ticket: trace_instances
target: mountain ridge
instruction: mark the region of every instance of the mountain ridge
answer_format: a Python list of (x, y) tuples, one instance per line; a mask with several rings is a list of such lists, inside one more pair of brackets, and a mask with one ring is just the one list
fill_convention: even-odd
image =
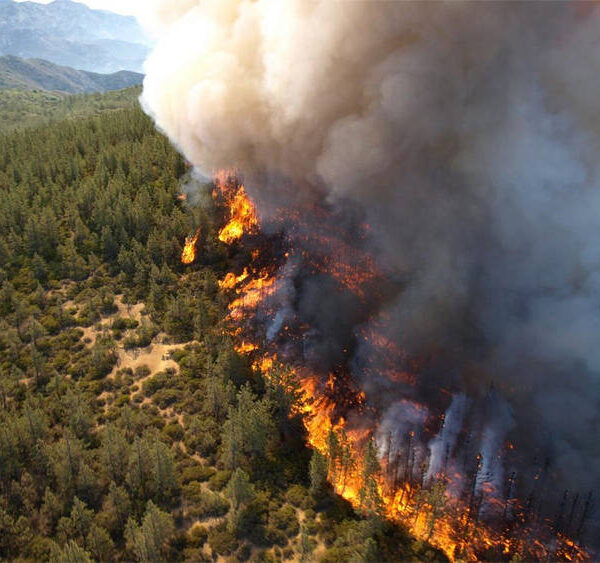
[(63, 66), (68, 66), (92, 72), (111, 73), (120, 70), (141, 71), (151, 43), (133, 16), (124, 16), (103, 10), (95, 10), (72, 0), (56, 0), (48, 5), (31, 2), (16, 2), (12, 0), (0, 0), (0, 55), (13, 55), (24, 58), (41, 58)]
[(36, 89), (74, 93), (106, 92), (141, 84), (144, 75), (130, 71), (120, 71), (108, 74), (104, 74), (75, 69), (60, 65), (41, 59), (25, 59), (11, 55), (0, 56), (0, 88), (7, 89), (30, 90)]

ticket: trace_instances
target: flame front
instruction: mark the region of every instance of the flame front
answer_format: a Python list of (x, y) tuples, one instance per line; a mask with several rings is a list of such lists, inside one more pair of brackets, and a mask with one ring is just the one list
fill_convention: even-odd
[(199, 230), (192, 236), (186, 237), (184, 246), (181, 257), (181, 262), (186, 265), (192, 264), (195, 261), (197, 253), (197, 244), (200, 232)]
[(258, 226), (258, 221), (254, 205), (248, 198), (243, 184), (233, 194), (232, 199), (228, 202), (229, 212), (229, 222), (219, 231), (219, 240), (227, 244), (231, 244), (241, 238), (244, 234), (253, 232)]
[[(253, 368), (268, 379), (284, 364), (298, 380), (303, 398), (294, 413), (302, 416), (310, 445), (328, 457), (328, 478), (335, 491), (360, 511), (366, 510), (363, 503), (365, 485), (363, 471), (365, 447), (373, 437), (372, 419), (365, 415), (365, 427), (350, 426), (340, 413), (335, 399), (341, 391), (351, 403), (353, 412), (359, 415), (369, 413), (365, 393), (355, 389), (338, 389), (342, 384), (336, 374), (330, 374), (327, 382), (304, 366), (285, 362), (275, 344), (252, 330), (250, 322), (260, 308), (271, 312), (266, 301), (278, 291), (278, 267), (261, 259), (260, 251), (255, 249), (252, 253), (252, 261), (240, 273), (230, 272), (219, 282), (220, 289), (231, 294), (226, 330), (236, 341), (236, 352), (250, 356)], [(420, 480), (410, 477), (398, 478), (398, 460), (392, 459), (389, 453), (380, 457), (380, 470), (375, 478), (383, 514), (393, 520), (403, 523), (415, 537), (429, 542), (442, 550), (452, 560), (479, 560), (485, 551), (506, 560), (513, 556), (538, 559), (585, 560), (589, 555), (571, 539), (556, 532), (547, 542), (538, 541), (535, 534), (540, 532), (541, 526), (534, 530), (525, 525), (513, 531), (504, 526), (489, 526), (479, 520), (473, 508), (473, 495), (468, 502), (452, 491), (464, 488), (466, 477), (459, 472), (448, 469), (435, 475), (434, 481), (426, 486), (423, 476)], [(254, 206), (241, 185), (234, 185), (223, 172), (215, 182), (217, 189), (212, 196), (228, 205), (230, 221), (219, 233), (220, 241), (230, 244), (241, 239), (243, 235), (258, 233), (259, 226)], [(327, 273), (345, 289), (361, 298), (370, 281), (379, 276), (368, 256), (358, 268), (342, 258), (353, 254), (340, 245), (327, 255), (340, 258), (339, 262), (330, 258), (310, 266)], [(410, 362), (394, 344), (375, 331), (360, 336), (378, 350), (383, 361), (376, 375), (408, 385), (415, 384)], [(501, 501), (496, 498), (492, 485), (485, 481), (483, 489), (491, 504), (500, 513), (508, 507), (519, 513), (516, 499)], [(280, 330), (289, 340), (298, 337), (284, 324)], [(335, 241), (318, 241), (326, 248), (334, 248)], [(332, 441), (340, 451), (335, 455), (330, 451)], [(292, 250), (283, 254), (286, 260), (293, 254)]]

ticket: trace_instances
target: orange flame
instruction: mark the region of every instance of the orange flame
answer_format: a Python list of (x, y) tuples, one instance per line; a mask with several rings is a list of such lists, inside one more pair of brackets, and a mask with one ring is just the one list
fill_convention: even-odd
[(248, 270), (246, 267), (243, 272), (238, 277), (232, 272), (227, 273), (224, 279), (218, 282), (220, 289), (225, 290), (230, 290), (235, 288), (245, 280), (249, 275)]
[(242, 341), (241, 343), (235, 346), (235, 350), (240, 354), (248, 354), (258, 349), (258, 347), (256, 344), (246, 341)]
[[(480, 551), (490, 549), (505, 555), (516, 554), (544, 559), (555, 557), (561, 560), (584, 560), (589, 558), (588, 554), (572, 540), (558, 534), (553, 552), (541, 542), (525, 535), (516, 537), (508, 536), (504, 530), (493, 530), (482, 523), (473, 521), (465, 504), (447, 492), (454, 480), (463, 479), (462, 475), (438, 475), (439, 488), (429, 491), (419, 483), (406, 482), (395, 488), (384, 476), (389, 469), (382, 459), (382, 471), (375, 477), (385, 516), (403, 523), (415, 537), (428, 542), (440, 549), (452, 560), (478, 561)], [(346, 460), (343, 465), (336, 461), (329, 461), (328, 477), (335, 491), (361, 511), (361, 490), (363, 486), (363, 455), (365, 446), (373, 434), (370, 428), (348, 428), (345, 419), (336, 414), (336, 404), (331, 397), (335, 390), (335, 378), (332, 374), (327, 383), (322, 383), (319, 377), (303, 368), (289, 367), (297, 377), (303, 397), (293, 414), (301, 413), (310, 445), (330, 459), (329, 442), (332, 432), (349, 454), (350, 461)], [(243, 322), (276, 287), (276, 271), (250, 265), (240, 275), (230, 272), (218, 283), (222, 291), (235, 291), (236, 297), (230, 302), (228, 319), (232, 326), (227, 332), (237, 340), (235, 350), (251, 358), (253, 368), (269, 379), (280, 360), (274, 352), (268, 351), (243, 328)], [(218, 178), (221, 183), (221, 192), (229, 203), (230, 221), (220, 232), (219, 239), (228, 245), (259, 227), (254, 206), (241, 186), (232, 194), (232, 183), (223, 188), (227, 173), (221, 173)], [(322, 265), (334, 278), (359, 295), (376, 274), (370, 262), (364, 261), (368, 267), (359, 273), (333, 261)], [(381, 356), (392, 358), (391, 364), (406, 363), (403, 352), (375, 331), (361, 336), (381, 351)], [(414, 385), (414, 375), (393, 365), (387, 365), (385, 361), (380, 375)], [(356, 393), (358, 404), (363, 405), (367, 401), (364, 392)], [(251, 253), (253, 262), (259, 257), (258, 250)]]
[(227, 244), (231, 244), (241, 238), (245, 233), (249, 233), (255, 230), (258, 225), (258, 221), (254, 205), (247, 196), (245, 191), (244, 186), (240, 186), (229, 204), (229, 210), (230, 218), (228, 223), (219, 231), (219, 240)]
[(191, 236), (186, 237), (184, 246), (181, 258), (181, 262), (186, 265), (192, 264), (196, 260), (197, 249), (196, 247), (200, 232), (198, 229), (195, 234)]
[(240, 296), (231, 302), (228, 307), (230, 311), (229, 315), (232, 320), (240, 320), (244, 317), (246, 312), (257, 307), (262, 300), (268, 295), (273, 292), (274, 288), (275, 278), (271, 276), (268, 272), (263, 272), (258, 278), (250, 280), (241, 287), (237, 292)]

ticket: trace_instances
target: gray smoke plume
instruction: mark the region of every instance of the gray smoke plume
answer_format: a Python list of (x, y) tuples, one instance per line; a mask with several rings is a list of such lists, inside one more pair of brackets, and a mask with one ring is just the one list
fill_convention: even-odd
[[(484, 470), (499, 475), (497, 452), (509, 438), (521, 454), (510, 462), (521, 472), (524, 491), (528, 487), (525, 466), (538, 467), (547, 457), (554, 488), (587, 491), (600, 485), (600, 191), (599, 187), (600, 109), (600, 11), (594, 4), (534, 2), (386, 2), (307, 0), (164, 0), (150, 16), (159, 34), (158, 44), (147, 62), (142, 104), (193, 164), (208, 174), (214, 169), (237, 167), (266, 222), (277, 208), (295, 208), (319, 200), (342, 214), (349, 208), (370, 225), (369, 235), (361, 243), (396, 289), (363, 316), (333, 301), (333, 291), (314, 287), (294, 297), (330, 348), (335, 348), (338, 330), (354, 335), (386, 317), (386, 335), (411, 357), (436, 357), (415, 389), (400, 387), (407, 397), (390, 394), (391, 387), (358, 370), (370, 353), (368, 342), (355, 345), (354, 373), (382, 414), (385, 429), (403, 399), (425, 403), (436, 416), (449, 407), (451, 395), (472, 397), (463, 419), (482, 434), (467, 438), (472, 450), (484, 454)], [(455, 451), (459, 430), (452, 428), (428, 446), (438, 465), (442, 442)], [(428, 401), (442, 385), (447, 388), (446, 399)]]

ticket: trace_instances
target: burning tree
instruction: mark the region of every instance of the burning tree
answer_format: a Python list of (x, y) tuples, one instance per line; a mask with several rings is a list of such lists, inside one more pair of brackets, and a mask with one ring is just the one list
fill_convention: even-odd
[(188, 265), (194, 262), (196, 258), (197, 248), (197, 244), (200, 232), (198, 229), (194, 235), (186, 237), (183, 250), (182, 251), (181, 261), (184, 265)]
[[(339, 365), (327, 374), (308, 366), (303, 352), (311, 337), (311, 326), (293, 313), (284, 316), (278, 306), (279, 295), (290, 291), (291, 282), (306, 283), (305, 279), (292, 277), (296, 261), (308, 262), (313, 275), (332, 279), (341, 292), (361, 303), (382, 298), (381, 294), (368, 295), (366, 289), (378, 276), (370, 262), (364, 272), (344, 266), (346, 260), (355, 261), (360, 254), (353, 254), (342, 240), (339, 245), (335, 238), (321, 238), (318, 232), (311, 235), (328, 249), (338, 249), (337, 261), (321, 260), (303, 249), (311, 243), (304, 228), (299, 228), (300, 238), (281, 237), (270, 241), (261, 235), (253, 205), (242, 186), (230, 177), (216, 180), (213, 196), (219, 205), (234, 206), (225, 215), (229, 220), (221, 240), (235, 244), (251, 259), (235, 271), (228, 272), (218, 285), (232, 296), (225, 330), (238, 340), (237, 351), (250, 357), (256, 373), (264, 377), (273, 394), (289, 394), (289, 412), (280, 412), (282, 416), (302, 416), (309, 440), (314, 449), (310, 465), (311, 491), (316, 496), (323, 494), (325, 481), (364, 514), (385, 516), (405, 523), (415, 535), (441, 548), (451, 557), (474, 559), (489, 552), (506, 559), (514, 554), (539, 557), (541, 552), (548, 554), (553, 549), (533, 539), (530, 524), (518, 521), (526, 513), (515, 503), (499, 499), (499, 492), (492, 486), (495, 466), (490, 452), (472, 457), (466, 455), (462, 466), (453, 449), (462, 430), (455, 425), (465, 408), (459, 397), (436, 421), (424, 405), (406, 400), (398, 414), (412, 420), (402, 442), (396, 433), (377, 434), (377, 411), (369, 407), (367, 395), (357, 387), (342, 358)], [(426, 367), (405, 354), (382, 334), (373, 329), (363, 335), (365, 344), (381, 353), (372, 364), (364, 366), (370, 377), (384, 378), (393, 385), (415, 387), (416, 373)], [(238, 466), (241, 452), (251, 453), (252, 438), (245, 436), (255, 424), (248, 424), (247, 413), (253, 418), (258, 411), (248, 403), (245, 410), (231, 414), (224, 448), (231, 453), (230, 467)], [(577, 559), (585, 558), (585, 552), (564, 536), (554, 534), (554, 553)], [(549, 531), (536, 524), (535, 534), (543, 536)], [(469, 452), (469, 435), (464, 437), (463, 451)], [(422, 444), (425, 439), (432, 439), (429, 454)], [(348, 424), (347, 415), (352, 416), (357, 425)], [(491, 410), (497, 409), (490, 391)]]

